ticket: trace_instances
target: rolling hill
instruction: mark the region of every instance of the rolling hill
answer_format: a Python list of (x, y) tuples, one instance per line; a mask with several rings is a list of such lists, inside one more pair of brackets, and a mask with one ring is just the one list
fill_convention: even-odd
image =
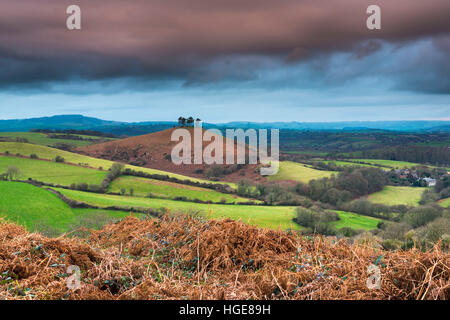
[(209, 189), (193, 186), (180, 184), (166, 181), (130, 176), (121, 176), (112, 182), (108, 191), (115, 193), (120, 193), (124, 191), (126, 194), (130, 194), (130, 190), (132, 190), (134, 196), (146, 197), (150, 195), (153, 197), (158, 197), (170, 199), (177, 199), (191, 201), (199, 200), (204, 201), (231, 203), (238, 202), (249, 202), (249, 199), (239, 197), (235, 195), (222, 193)]
[(0, 173), (4, 173), (9, 166), (15, 166), (21, 171), (17, 179), (22, 180), (27, 180), (28, 178), (47, 183), (57, 184), (65, 186), (69, 186), (74, 183), (100, 184), (106, 176), (106, 171), (102, 171), (89, 168), (44, 160), (31, 159), (14, 156), (0, 156)]
[[(114, 219), (122, 218), (130, 214), (127, 212), (102, 210), (88, 209), (72, 209), (54, 194), (44, 189), (25, 183), (0, 181), (0, 217), (24, 226), (31, 231), (37, 231), (54, 236), (64, 232), (71, 231), (75, 228), (83, 226), (90, 228), (94, 228), (101, 221), (110, 222)], [(80, 222), (87, 222), (90, 216), (94, 221), (80, 225)]]
[[(58, 156), (64, 158), (65, 162), (77, 165), (86, 166), (97, 169), (107, 170), (113, 165), (114, 161), (99, 159), (80, 154), (70, 152), (48, 147), (26, 143), (10, 142), (0, 142), (0, 154), (4, 154), (7, 152), (12, 155), (18, 154), (28, 157), (33, 154), (37, 155), (40, 159), (53, 160)], [(127, 165), (126, 167), (136, 171), (141, 171), (145, 173), (152, 174), (165, 175), (182, 180), (190, 180), (194, 182), (217, 183), (222, 183), (220, 182), (214, 182), (169, 172), (147, 168), (139, 167), (131, 165)], [(234, 188), (235, 184), (227, 184)]]
[[(49, 135), (44, 133), (34, 132), (0, 132), (0, 141), (11, 141), (13, 142), (19, 140), (26, 141), (30, 143), (35, 144), (52, 147), (62, 143), (75, 146), (86, 146), (95, 143), (103, 142), (110, 139), (108, 138), (70, 134), (65, 135), (61, 134), (57, 134)], [(74, 137), (71, 139), (67, 138), (69, 137)]]
[(425, 188), (411, 187), (386, 186), (383, 190), (372, 194), (367, 197), (371, 202), (389, 205), (404, 205), (417, 206), (421, 198), (422, 194), (426, 189)]
[(83, 129), (104, 126), (116, 125), (121, 124), (121, 122), (101, 120), (97, 118), (87, 117), (80, 115), (57, 115), (57, 116), (23, 119), (0, 120), (0, 132), (9, 132), (7, 131), (15, 132), (28, 131), (32, 129)]
[(269, 181), (293, 181), (307, 183), (311, 180), (315, 179), (319, 179), (329, 177), (336, 172), (320, 170), (315, 169), (311, 168), (306, 165), (299, 163), (287, 161), (281, 161), (280, 164), (279, 170), (277, 174), (269, 177), (268, 178)]
[[(171, 154), (173, 147), (179, 143), (171, 140), (171, 136), (175, 128), (140, 136), (123, 139), (79, 148), (79, 152), (96, 158), (112, 160), (159, 170), (171, 172), (197, 178), (204, 178), (208, 170), (212, 167), (205, 164), (179, 165), (174, 164), (171, 160)], [(258, 173), (256, 164), (248, 164), (238, 168), (234, 165), (228, 165), (224, 164), (219, 166), (228, 172), (220, 175), (221, 180), (232, 182), (237, 182), (245, 178), (255, 182), (262, 182), (266, 180)], [(224, 160), (226, 153), (225, 148), (227, 139), (220, 135), (216, 135), (215, 138), (219, 139), (223, 139), (224, 151)], [(194, 137), (193, 128), (188, 128), (191, 134), (192, 142), (192, 146)], [(203, 148), (210, 144), (210, 142), (203, 142)], [(194, 151), (192, 147), (191, 153), (191, 157), (193, 160)], [(237, 147), (237, 143), (235, 143), (235, 151)]]

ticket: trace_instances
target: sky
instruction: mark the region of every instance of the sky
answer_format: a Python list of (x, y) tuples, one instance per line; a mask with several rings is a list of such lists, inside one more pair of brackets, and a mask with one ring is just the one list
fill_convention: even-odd
[[(372, 120), (450, 120), (450, 0), (413, 1), (409, 0), (172, 0), (81, 0), (0, 0), (0, 119), (26, 118), (64, 114), (81, 114), (109, 120), (126, 121), (175, 120), (181, 115), (199, 117), (208, 122), (247, 121), (289, 121), (310, 122)], [(373, 3), (381, 7), (381, 30), (367, 30), (367, 7)], [(74, 4), (81, 8), (81, 30), (67, 30), (67, 7)]]

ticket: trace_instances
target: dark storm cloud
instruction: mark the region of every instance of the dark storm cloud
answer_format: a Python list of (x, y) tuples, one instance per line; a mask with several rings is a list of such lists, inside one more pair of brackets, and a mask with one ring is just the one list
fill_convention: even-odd
[[(424, 59), (450, 53), (450, 45), (445, 35), (450, 33), (449, 0), (412, 1), (408, 0), (326, 0), (322, 1), (304, 0), (142, 0), (128, 1), (118, 0), (98, 1), (24, 0), (18, 1), (0, 0), (0, 85), (4, 88), (19, 88), (77, 79), (100, 80), (127, 77), (142, 79), (177, 80), (184, 81), (186, 86), (227, 81), (253, 81), (259, 78), (259, 71), (274, 66), (274, 61), (293, 69), (298, 63), (313, 63), (319, 59), (326, 69), (326, 57), (337, 52), (351, 52), (355, 60), (362, 59), (382, 49), (382, 41), (402, 45), (424, 38), (435, 38), (431, 51), (423, 54)], [(442, 78), (449, 69), (448, 62), (441, 65), (441, 58), (423, 63), (419, 58), (408, 64), (404, 80), (398, 87), (419, 91), (450, 92), (450, 84)], [(82, 31), (68, 31), (65, 27), (66, 7), (75, 3), (82, 7)], [(369, 4), (378, 4), (382, 9), (382, 31), (370, 31), (365, 28), (366, 9)], [(419, 79), (425, 71), (426, 85)]]

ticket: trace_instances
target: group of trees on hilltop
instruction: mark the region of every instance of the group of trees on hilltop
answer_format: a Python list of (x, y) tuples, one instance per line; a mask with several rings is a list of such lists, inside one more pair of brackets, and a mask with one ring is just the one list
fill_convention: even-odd
[(192, 127), (195, 121), (200, 121), (202, 120), (198, 118), (194, 120), (194, 119), (191, 115), (189, 118), (185, 118), (180, 116), (178, 119), (178, 125), (181, 127), (186, 127), (184, 126), (191, 127)]

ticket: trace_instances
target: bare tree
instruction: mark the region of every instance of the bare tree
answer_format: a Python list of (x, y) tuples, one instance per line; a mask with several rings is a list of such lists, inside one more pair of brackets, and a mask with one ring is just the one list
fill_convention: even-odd
[(9, 166), (6, 171), (5, 173), (9, 180), (13, 180), (17, 179), (20, 174), (21, 174), (19, 169), (15, 166)]

